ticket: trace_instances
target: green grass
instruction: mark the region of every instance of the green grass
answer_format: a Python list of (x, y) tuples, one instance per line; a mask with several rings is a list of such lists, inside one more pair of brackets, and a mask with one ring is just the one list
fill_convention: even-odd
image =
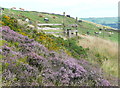
[(4, 40), (0, 40), (0, 47), (4, 45), (5, 42), (6, 44), (6, 41)]
[(105, 61), (104, 62), (103, 64), (102, 67), (107, 74), (111, 75), (111, 74), (117, 77), (118, 77), (118, 60), (117, 59), (114, 59)]
[[(41, 12), (29, 11), (25, 11), (11, 10), (9, 11), (8, 9), (4, 9), (6, 10), (2, 13), (12, 16), (12, 14), (14, 14), (13, 16), (17, 18), (17, 19), (21, 19), (30, 18), (34, 25), (38, 25), (34, 23), (37, 22), (42, 23), (46, 23), (44, 20), (44, 18), (48, 18), (49, 20), (48, 24), (49, 23), (62, 24), (64, 19), (64, 23), (65, 25), (72, 24), (76, 24), (76, 20), (73, 18), (65, 17), (60, 15), (54, 14), (50, 14)], [(86, 34), (86, 33), (88, 30), (93, 37), (94, 33), (95, 32), (99, 32), (98, 28), (99, 29), (103, 27), (98, 27), (94, 24), (88, 22), (84, 22), (84, 21), (82, 22), (77, 22), (78, 26), (78, 32), (81, 34)], [(116, 41), (117, 43), (118, 39), (118, 36), (116, 35), (118, 35), (115, 31), (113, 35), (111, 36), (113, 37), (109, 37), (107, 33), (104, 33), (103, 35), (103, 33), (99, 35), (99, 37), (109, 40)], [(53, 27), (63, 27), (61, 26), (50, 26)], [(22, 14), (21, 15), (23, 16), (17, 16), (18, 15)], [(47, 32), (51, 31), (55, 32), (52, 30), (50, 30)], [(40, 15), (42, 16), (44, 17), (40, 17)], [(26, 18), (21, 17), (24, 16)], [(53, 18), (54, 16), (55, 18), (55, 19)]]

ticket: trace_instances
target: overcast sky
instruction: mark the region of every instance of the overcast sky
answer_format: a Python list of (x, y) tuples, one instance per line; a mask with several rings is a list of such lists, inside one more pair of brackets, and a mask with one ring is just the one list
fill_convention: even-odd
[(23, 8), (27, 10), (29, 10), (43, 12), (55, 13), (62, 14), (64, 12), (66, 12), (66, 14), (70, 14), (73, 17), (77, 17), (81, 18), (86, 17), (117, 17), (118, 15), (118, 4), (119, 0), (0, 0), (0, 6), (8, 8), (14, 7), (19, 8)]

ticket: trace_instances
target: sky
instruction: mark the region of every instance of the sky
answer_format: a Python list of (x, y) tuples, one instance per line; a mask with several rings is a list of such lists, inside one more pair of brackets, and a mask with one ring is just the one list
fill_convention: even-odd
[(65, 15), (69, 15), (73, 17), (83, 18), (94, 17), (117, 17), (118, 15), (118, 4), (119, 0), (0, 0), (0, 6), (2, 7), (9, 8), (16, 7), (17, 9), (22, 8), (26, 9), (24, 10), (33, 11), (46, 12), (59, 14), (63, 14), (64, 11), (67, 14)]

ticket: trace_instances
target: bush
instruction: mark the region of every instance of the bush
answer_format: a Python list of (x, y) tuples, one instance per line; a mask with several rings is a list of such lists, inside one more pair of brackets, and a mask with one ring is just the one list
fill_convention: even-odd
[(9, 26), (12, 30), (16, 30), (18, 28), (17, 21), (16, 19), (12, 18), (8, 17), (10, 16), (3, 15), (2, 19), (2, 23), (3, 22), (5, 23), (2, 25), (7, 26)]
[(89, 49), (85, 49), (81, 46), (79, 46), (76, 44), (76, 40), (72, 39), (69, 39), (65, 41), (64, 45), (66, 48), (67, 49), (71, 52), (72, 56), (76, 58), (85, 57), (87, 57), (87, 50)]

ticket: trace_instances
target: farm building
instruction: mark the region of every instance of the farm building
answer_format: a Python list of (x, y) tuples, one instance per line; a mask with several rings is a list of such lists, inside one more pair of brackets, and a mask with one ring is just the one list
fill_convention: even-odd
[(79, 26), (76, 24), (71, 24), (67, 25), (67, 27), (65, 28), (65, 32), (64, 33), (70, 38), (76, 36), (77, 36), (78, 32), (77, 27)]

